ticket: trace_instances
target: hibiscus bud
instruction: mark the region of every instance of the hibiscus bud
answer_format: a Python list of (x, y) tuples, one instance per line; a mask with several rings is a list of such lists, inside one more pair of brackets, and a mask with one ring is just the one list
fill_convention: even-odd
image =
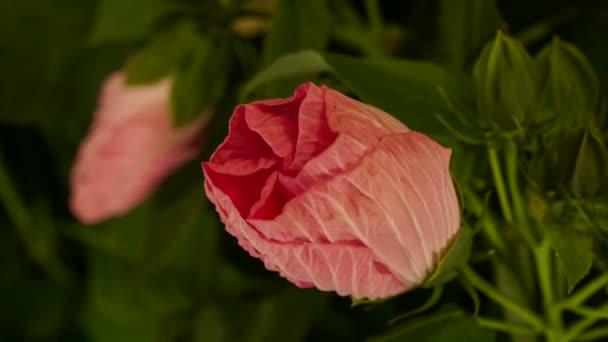
[(552, 165), (551, 169), (554, 173), (552, 178), (558, 183), (554, 186), (559, 189), (567, 192), (576, 198), (586, 198), (595, 196), (605, 191), (608, 181), (608, 154), (601, 134), (591, 121), (586, 127), (575, 129), (563, 134), (554, 145), (550, 154)]
[(482, 122), (489, 126), (495, 127), (505, 130), (513, 130), (524, 126), (532, 121), (538, 105), (537, 92), (537, 71), (533, 62), (527, 51), (520, 42), (506, 36), (499, 31), (495, 39), (486, 44), (474, 66), (473, 75), (475, 88), (477, 109), (481, 116)]
[(461, 227), (459, 203), (449, 171), (450, 151), (423, 134), (412, 131), (387, 113), (349, 98), (331, 89), (309, 83), (300, 86), (291, 98), (259, 101), (237, 107), (231, 119), (229, 135), (204, 166), (206, 194), (215, 205), (226, 228), (251, 255), (260, 258), (268, 269), (276, 271), (299, 287), (313, 287), (360, 299), (376, 299), (395, 295), (425, 282), (432, 274)]
[(173, 126), (170, 110), (168, 104), (171, 81), (166, 79), (149, 86), (126, 86), (123, 73), (115, 73), (105, 81), (98, 108), (88, 134), (80, 146), (70, 178), (71, 192), (70, 205), (73, 213), (81, 222), (91, 224), (99, 222), (107, 218), (125, 213), (143, 201), (157, 186), (160, 182), (176, 168), (197, 155), (199, 150), (200, 134), (205, 121), (202, 117), (178, 129)]
[(540, 100), (549, 118), (557, 117), (560, 127), (565, 128), (581, 127), (585, 125), (595, 111), (600, 97), (600, 83), (591, 66), (583, 54), (573, 45), (565, 42), (556, 37), (553, 41), (539, 52), (536, 56), (536, 61), (540, 74)]

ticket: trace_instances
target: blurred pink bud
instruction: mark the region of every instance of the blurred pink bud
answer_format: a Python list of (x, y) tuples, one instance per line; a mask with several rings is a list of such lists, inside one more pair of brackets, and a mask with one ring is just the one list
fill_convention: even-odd
[(450, 151), (424, 135), (410, 130), (387, 113), (349, 98), (331, 89), (309, 83), (299, 86), (292, 98), (264, 100), (237, 107), (231, 119), (229, 135), (204, 166), (206, 194), (214, 203), (227, 229), (251, 255), (260, 258), (268, 269), (276, 271), (300, 287), (312, 287), (358, 298), (378, 299), (398, 294), (424, 282), (433, 270), (460, 228), (460, 209), (453, 182), (449, 172)]
[(180, 128), (174, 127), (168, 102), (172, 81), (165, 79), (149, 86), (126, 86), (125, 75), (119, 72), (110, 76), (104, 83), (100, 101), (88, 134), (80, 146), (71, 175), (71, 192), (70, 205), (73, 213), (82, 223), (93, 224), (108, 218), (126, 213), (148, 197), (162, 181), (168, 175), (175, 169), (196, 156), (200, 148), (200, 136), (206, 120), (202, 117)]

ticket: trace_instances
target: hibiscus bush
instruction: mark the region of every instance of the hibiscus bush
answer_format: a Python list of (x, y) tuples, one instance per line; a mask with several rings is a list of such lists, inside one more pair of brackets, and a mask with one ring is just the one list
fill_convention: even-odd
[(160, 342), (399, 341), (608, 341), (608, 92), (608, 49), (603, 39), (608, 32), (608, 2), (600, 0), (335, 0), (59, 0), (51, 2), (28, 0), (0, 2), (0, 257), (0, 340), (5, 341)]

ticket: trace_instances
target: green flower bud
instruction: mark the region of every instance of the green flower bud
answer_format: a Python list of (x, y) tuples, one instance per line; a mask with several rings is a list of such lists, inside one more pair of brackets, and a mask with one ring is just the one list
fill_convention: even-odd
[(474, 84), (476, 92), (476, 103), (478, 112), (482, 115), (482, 123), (505, 130), (517, 129), (531, 122), (538, 106), (538, 98), (537, 94), (538, 84), (538, 77), (536, 67), (531, 57), (521, 43), (503, 34), (499, 31), (494, 39), (484, 47), (474, 66), (473, 73)]
[(540, 77), (539, 90), (540, 102), (545, 114), (544, 119), (556, 118), (559, 128), (571, 128), (584, 126), (589, 120), (596, 109), (600, 95), (600, 86), (598, 78), (584, 55), (573, 45), (565, 42), (556, 37), (534, 57), (538, 68)]
[(608, 183), (608, 154), (601, 134), (591, 121), (585, 127), (572, 130), (562, 135), (552, 148), (551, 157), (552, 164), (548, 176), (556, 182), (555, 187), (559, 190), (565, 191), (575, 198), (587, 198), (599, 195), (606, 191)]

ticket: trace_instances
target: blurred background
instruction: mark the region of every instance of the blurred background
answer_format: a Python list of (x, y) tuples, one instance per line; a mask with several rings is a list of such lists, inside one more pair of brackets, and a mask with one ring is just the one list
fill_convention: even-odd
[[(384, 332), (388, 320), (424, 301), (431, 290), (419, 289), (387, 303), (350, 308), (350, 299), (314, 290), (300, 290), (264, 268), (261, 262), (248, 256), (224, 230), (211, 204), (205, 198), (200, 162), (207, 159), (226, 133), (228, 117), (239, 100), (238, 93), (255, 72), (282, 54), (306, 48), (358, 56), (427, 59), (459, 73), (469, 70), (481, 47), (500, 28), (522, 41), (533, 52), (558, 35), (582, 49), (604, 83), (608, 78), (608, 0), (506, 0), (497, 2), (468, 0), (301, 1), (189, 0), (1, 0), (0, 9), (0, 341), (133, 341), (359, 341)], [(153, 42), (168, 29), (184, 21), (193, 22), (199, 32), (211, 32), (216, 42), (230, 42), (228, 50), (214, 49), (207, 59), (220, 61), (215, 73), (194, 82), (182, 96), (196, 102), (197, 93), (216, 94), (205, 101), (215, 109), (200, 155), (167, 178), (154, 194), (130, 213), (92, 226), (79, 224), (68, 208), (70, 172), (80, 143), (88, 132), (103, 80), (114, 71), (124, 68), (136, 53), (162, 54)], [(471, 305), (461, 288), (448, 288), (446, 296), (470, 309)], [(294, 85), (286, 85), (259, 95), (290, 95)]]

